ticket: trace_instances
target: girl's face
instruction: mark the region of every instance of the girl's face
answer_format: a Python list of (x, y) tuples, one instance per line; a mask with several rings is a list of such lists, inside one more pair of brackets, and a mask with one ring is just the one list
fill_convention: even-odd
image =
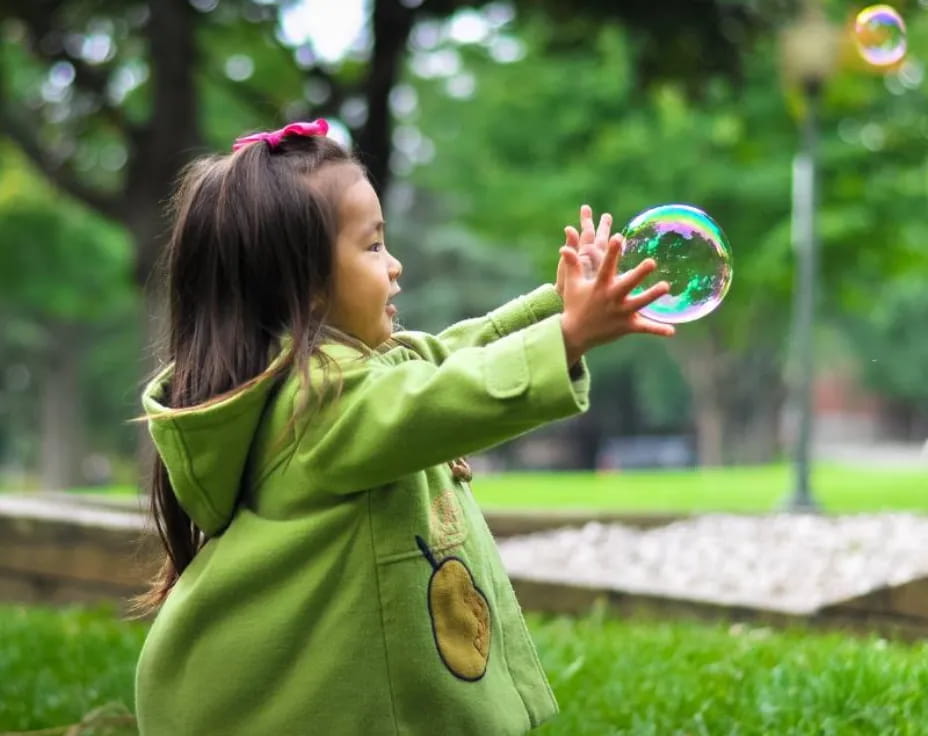
[(402, 264), (386, 250), (383, 217), (379, 199), (366, 177), (362, 177), (345, 190), (338, 207), (338, 233), (335, 247), (333, 299), (329, 311), (329, 321), (332, 326), (359, 339), (371, 348), (375, 348), (389, 338), (393, 331), (393, 320), (397, 308), (388, 302), (400, 291), (397, 280), (402, 272)]

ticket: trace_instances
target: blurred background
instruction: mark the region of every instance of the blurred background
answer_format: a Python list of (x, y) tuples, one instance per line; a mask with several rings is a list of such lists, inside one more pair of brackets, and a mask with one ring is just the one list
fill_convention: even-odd
[[(612, 213), (618, 226), (653, 205), (682, 201), (706, 210), (726, 231), (734, 252), (734, 283), (722, 307), (701, 321), (679, 327), (675, 340), (632, 337), (589, 355), (594, 380), (591, 411), (472, 459), (477, 470), (612, 470), (742, 465), (783, 467), (799, 459), (928, 469), (928, 107), (924, 66), (928, 48), (928, 1), (900, 0), (895, 5), (907, 22), (909, 53), (890, 70), (867, 66), (852, 43), (855, 3), (776, 0), (571, 1), (355, 0), (239, 1), (3, 0), (0, 14), (0, 488), (17, 490), (137, 487), (139, 434), (126, 420), (140, 412), (139, 393), (155, 364), (150, 348), (157, 321), (160, 277), (154, 268), (165, 234), (164, 204), (178, 169), (194, 155), (229, 148), (236, 135), (326, 116), (339, 140), (356, 146), (385, 202), (389, 248), (405, 263), (400, 318), (409, 328), (436, 331), (554, 279), (558, 247), (583, 202)], [(817, 172), (817, 201), (796, 197), (798, 161)], [(816, 255), (803, 272), (803, 253)]]
[[(670, 203), (694, 204), (716, 219), (733, 246), (734, 282), (720, 308), (666, 340), (635, 335), (588, 354), (593, 379), (591, 411), (474, 457), (474, 493), (497, 540), (563, 712), (545, 733), (916, 733), (928, 719), (928, 516), (928, 0), (896, 0), (907, 30), (907, 54), (889, 66), (870, 65), (855, 48), (854, 18), (867, 3), (840, 0), (128, 0), (0, 0), (0, 642), (0, 732), (136, 734), (132, 710), (135, 663), (149, 623), (119, 620), (161, 549), (139, 511), (148, 474), (146, 428), (127, 421), (141, 412), (140, 392), (155, 368), (164, 281), (156, 265), (168, 230), (164, 208), (180, 167), (200, 154), (229, 150), (236, 136), (325, 116), (338, 140), (357, 149), (385, 203), (388, 245), (404, 264), (399, 314), (405, 327), (435, 332), (554, 280), (558, 249), (582, 202), (613, 214), (617, 229), (647, 207)], [(719, 619), (715, 624), (636, 620), (634, 613)], [(811, 628), (773, 634), (769, 627), (804, 623), (839, 628), (826, 638)], [(106, 730), (81, 730), (76, 722), (107, 721)], [(882, 636), (918, 638), (906, 647)]]

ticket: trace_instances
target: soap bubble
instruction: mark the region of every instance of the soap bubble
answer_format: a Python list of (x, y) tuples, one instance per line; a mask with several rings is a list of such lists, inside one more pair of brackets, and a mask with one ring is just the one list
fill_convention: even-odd
[(905, 56), (907, 49), (906, 30), (904, 21), (895, 9), (888, 5), (880, 4), (865, 8), (857, 15), (855, 23), (855, 38), (857, 47), (861, 55), (869, 64), (879, 67), (891, 66), (897, 63)]
[(665, 323), (682, 323), (696, 320), (715, 310), (726, 295), (732, 280), (732, 257), (729, 242), (717, 224), (702, 210), (684, 204), (668, 204), (644, 211), (630, 221), (623, 232), (625, 243), (621, 262), (623, 271), (629, 270), (646, 258), (653, 258), (658, 266), (633, 293), (637, 293), (660, 281), (668, 281), (670, 292), (639, 311), (643, 316)]

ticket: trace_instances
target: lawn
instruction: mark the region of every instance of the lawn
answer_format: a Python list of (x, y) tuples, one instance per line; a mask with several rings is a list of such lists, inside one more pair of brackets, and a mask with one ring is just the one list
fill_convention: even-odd
[[(772, 466), (708, 468), (680, 471), (641, 471), (614, 473), (517, 473), (476, 476), (471, 486), (483, 509), (572, 509), (617, 511), (696, 512), (716, 511), (765, 512), (781, 508), (792, 486), (792, 469), (785, 464)], [(829, 513), (893, 510), (928, 511), (928, 469), (870, 469), (822, 464), (815, 467), (811, 483), (816, 498)]]
[[(140, 623), (129, 623), (117, 620), (110, 608), (75, 608), (60, 610), (2, 604), (0, 611), (0, 732), (44, 728), (75, 723), (84, 715), (104, 705), (110, 713), (127, 715), (131, 706), (134, 667), (147, 627)], [(135, 733), (135, 728), (112, 731), (100, 729), (80, 732), (80, 736)]]
[[(488, 510), (561, 509), (649, 512), (705, 512), (710, 511), (767, 512), (781, 508), (793, 484), (792, 468), (785, 464), (746, 467), (742, 466), (669, 471), (661, 470), (599, 473), (583, 472), (546, 472), (491, 474), (477, 473), (471, 485), (474, 493), (483, 508)], [(928, 511), (928, 469), (865, 468), (822, 463), (815, 466), (811, 483), (814, 496), (827, 512), (842, 513), (901, 510)], [(127, 496), (135, 494), (137, 489), (129, 484), (108, 487), (74, 488), (71, 492)]]
[(533, 636), (563, 711), (557, 720), (539, 731), (539, 735), (603, 736), (610, 734), (661, 735), (717, 735), (924, 734), (928, 716), (928, 659), (928, 644), (905, 645), (876, 638), (861, 639), (799, 630), (780, 632), (740, 625), (602, 620), (595, 616), (580, 620), (531, 618)]
[[(741, 625), (614, 620), (594, 613), (582, 619), (529, 615), (529, 624), (563, 712), (537, 732), (542, 736), (712, 734), (924, 734), (928, 715), (928, 644), (907, 645), (876, 638), (854, 638), (797, 630), (782, 632)], [(132, 705), (132, 673), (146, 625), (117, 621), (108, 609), (71, 609), (58, 611), (2, 605), (0, 615), (0, 732), (55, 727), (77, 722), (82, 715), (108, 703), (113, 713), (128, 713)], [(124, 726), (117, 730), (81, 729), (80, 736), (129, 735), (136, 729)]]

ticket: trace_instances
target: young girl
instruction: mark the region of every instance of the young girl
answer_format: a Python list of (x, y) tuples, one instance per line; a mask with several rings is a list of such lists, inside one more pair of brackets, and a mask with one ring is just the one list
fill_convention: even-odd
[[(174, 225), (167, 253), (170, 297), (169, 362), (144, 390), (143, 401), (157, 454), (152, 491), (153, 511), (168, 557), (142, 606), (158, 612), (139, 658), (136, 686), (138, 722), (142, 736), (340, 734), (440, 736), (522, 734), (558, 712), (492, 537), (468, 486), (469, 470), (461, 457), (587, 409), (588, 377), (581, 357), (590, 348), (632, 332), (671, 335), (673, 328), (643, 319), (636, 311), (668, 290), (664, 282), (634, 297), (629, 293), (654, 267), (653, 260), (616, 276), (621, 240), (604, 217), (595, 236), (589, 208), (582, 210), (582, 234), (568, 227), (556, 280), (481, 317), (459, 323), (436, 335), (393, 331), (402, 265), (386, 249), (381, 204), (358, 162), (327, 136), (324, 120), (237, 140), (230, 155), (203, 158), (187, 168), (174, 202)], [(584, 259), (597, 272), (584, 275)]]

